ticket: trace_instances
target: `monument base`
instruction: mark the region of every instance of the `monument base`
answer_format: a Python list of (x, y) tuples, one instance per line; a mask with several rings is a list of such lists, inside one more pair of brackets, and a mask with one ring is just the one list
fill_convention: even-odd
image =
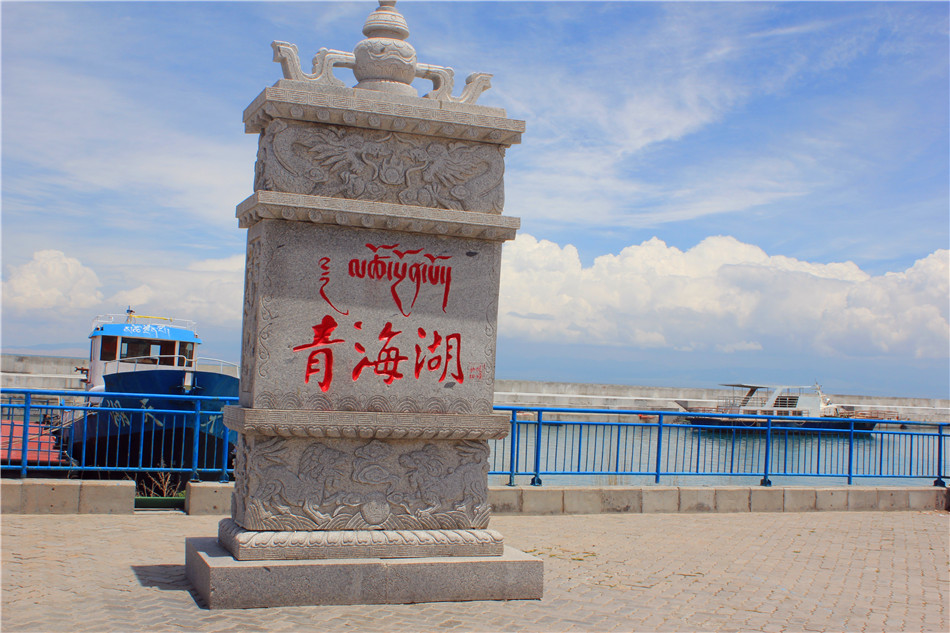
[(186, 538), (186, 576), (210, 609), (253, 608), (288, 606), (372, 604), (399, 604), (454, 601), (540, 599), (543, 592), (543, 564), (541, 560), (505, 545), (502, 556), (406, 558), (397, 559), (363, 558), (323, 560), (290, 560), (238, 561), (212, 537)]
[(457, 556), (471, 557), (500, 556), (504, 552), (503, 536), (494, 530), (358, 530), (336, 531), (255, 531), (243, 529), (231, 519), (224, 519), (219, 524), (218, 543), (237, 560), (277, 560), (375, 558), (419, 558)]

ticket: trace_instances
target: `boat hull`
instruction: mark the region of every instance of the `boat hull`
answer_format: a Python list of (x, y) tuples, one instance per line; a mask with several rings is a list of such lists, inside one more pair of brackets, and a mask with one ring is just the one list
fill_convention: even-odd
[(224, 426), (221, 409), (225, 401), (202, 401), (200, 415), (196, 414), (194, 401), (163, 397), (170, 395), (189, 395), (215, 397), (237, 397), (238, 380), (234, 377), (212, 372), (193, 371), (190, 386), (186, 392), (184, 370), (156, 369), (105, 375), (106, 393), (147, 394), (132, 396), (106, 396), (96, 408), (72, 422), (66, 439), (72, 459), (87, 466), (112, 467), (117, 469), (192, 468), (217, 470), (223, 468), (229, 456), (228, 442), (236, 439), (235, 434)]
[[(811, 420), (799, 420), (792, 416), (783, 416), (772, 419), (772, 427), (791, 428), (816, 431), (827, 430), (849, 432), (852, 427), (852, 420), (845, 418), (830, 418), (821, 421)], [(712, 427), (733, 427), (766, 428), (768, 424), (767, 420), (760, 419), (702, 417), (686, 416), (686, 420), (692, 425)], [(853, 420), (853, 427), (855, 431), (870, 431), (875, 428), (876, 422), (864, 420)]]

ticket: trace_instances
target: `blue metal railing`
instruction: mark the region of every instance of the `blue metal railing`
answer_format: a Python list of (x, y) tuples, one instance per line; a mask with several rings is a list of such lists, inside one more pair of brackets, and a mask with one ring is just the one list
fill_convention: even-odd
[(489, 474), (506, 476), (510, 486), (519, 478), (529, 478), (531, 485), (539, 485), (545, 477), (645, 476), (660, 484), (663, 477), (701, 477), (721, 479), (757, 477), (760, 485), (770, 486), (774, 478), (837, 478), (851, 485), (857, 480), (931, 479), (935, 485), (945, 486), (945, 456), (950, 445), (945, 423), (836, 418), (767, 416), (688, 413), (651, 411), (540, 407), (495, 406), (495, 410), (510, 412), (511, 432), (507, 438), (495, 442)]
[(234, 442), (235, 434), (224, 429), (221, 406), (236, 403), (237, 398), (207, 397), (195, 395), (135, 394), (123, 393), (4, 389), (0, 403), (3, 433), (0, 439), (0, 468), (5, 471), (17, 470), (22, 478), (29, 473), (82, 472), (171, 472), (190, 473), (193, 480), (214, 476), (226, 482), (231, 475), (229, 443)]
[[(663, 478), (700, 477), (731, 481), (753, 477), (766, 487), (776, 478), (837, 478), (850, 485), (856, 480), (933, 480), (935, 485), (945, 485), (945, 456), (950, 448), (947, 423), (711, 414), (654, 411), (574, 408), (497, 406), (496, 411), (509, 413), (511, 430), (507, 438), (492, 441), (490, 475), (506, 477), (510, 486), (521, 480), (536, 486), (549, 477), (569, 477), (574, 483), (585, 477), (646, 477), (659, 484)], [(232, 476), (231, 445), (235, 435), (223, 428), (220, 406), (237, 402), (237, 398), (213, 398), (190, 395), (128, 394), (38, 390), (3, 390), (1, 403), (3, 426), (0, 467), (24, 477), (31, 473), (78, 472), (181, 472), (197, 478), (217, 478), (224, 482)]]

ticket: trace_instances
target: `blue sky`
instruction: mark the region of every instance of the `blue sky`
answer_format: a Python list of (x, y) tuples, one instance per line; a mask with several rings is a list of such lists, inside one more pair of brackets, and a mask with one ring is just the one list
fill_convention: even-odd
[[(493, 72), (492, 87), (480, 100), (528, 123), (523, 142), (507, 151), (506, 213), (523, 218), (520, 236), (504, 248), (497, 378), (705, 387), (732, 381), (822, 383), (830, 393), (948, 397), (950, 378), (950, 210), (950, 80), (948, 74), (948, 3), (400, 2), (419, 60), (454, 67), (459, 78), (473, 72)], [(269, 47), (273, 39), (296, 43), (305, 60), (322, 47), (351, 51), (375, 3), (206, 2), (2, 2), (2, 351), (84, 355), (91, 318), (132, 305), (139, 311), (198, 320), (204, 356), (238, 360), (244, 237), (234, 218), (234, 206), (251, 194), (257, 138), (243, 133), (242, 111), (261, 90), (282, 76)]]

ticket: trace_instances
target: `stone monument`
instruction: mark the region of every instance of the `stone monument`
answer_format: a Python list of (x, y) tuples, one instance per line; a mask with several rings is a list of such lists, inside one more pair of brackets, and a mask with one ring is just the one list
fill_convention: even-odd
[[(314, 56), (312, 73), (302, 72), (296, 46), (278, 41), (271, 45), (285, 77), (263, 91), (243, 113), (247, 133), (260, 134), (253, 195), (236, 207), (240, 226), (247, 229), (240, 406), (225, 408), (225, 423), (238, 434), (231, 518), (220, 522), (218, 537), (186, 539), (187, 576), (211, 608), (541, 598), (542, 561), (504, 545), (502, 535), (488, 528), (491, 510), (487, 500), (488, 443), (508, 434), (507, 416), (492, 413), (501, 243), (513, 238), (520, 220), (502, 215), (505, 148), (519, 142), (525, 123), (506, 118), (504, 110), (474, 104), (492, 76), (471, 74), (460, 97), (453, 96), (453, 69), (417, 62), (406, 22), (391, 0), (379, 0), (353, 53), (322, 49)], [(334, 67), (352, 69), (358, 83), (350, 89), (333, 74)], [(431, 81), (434, 89), (421, 98), (410, 84), (416, 77)]]

